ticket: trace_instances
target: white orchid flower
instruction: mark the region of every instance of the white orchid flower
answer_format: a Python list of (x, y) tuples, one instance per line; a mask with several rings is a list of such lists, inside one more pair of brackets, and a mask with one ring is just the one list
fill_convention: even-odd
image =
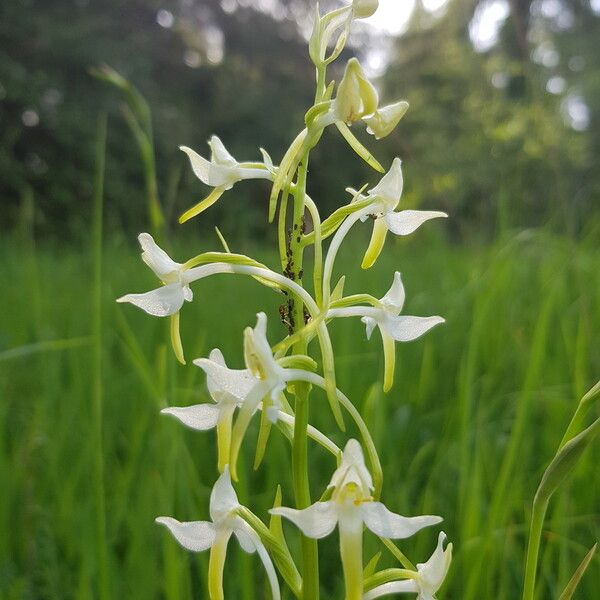
[[(240, 410), (233, 429), (229, 462), (233, 478), (237, 480), (237, 458), (244, 437), (252, 417), (259, 408), (266, 410), (269, 418), (273, 422), (279, 419), (289, 424), (290, 420), (284, 416), (279, 399), (280, 395), (290, 381), (309, 381), (312, 374), (301, 369), (291, 369), (280, 366), (274, 358), (266, 335), (267, 317), (263, 312), (257, 314), (257, 325), (253, 328), (247, 327), (244, 333), (244, 351), (246, 370), (234, 372), (218, 361), (203, 358), (195, 360), (194, 364), (203, 369), (214, 387), (224, 393), (243, 400), (238, 403)], [(319, 441), (325, 437), (314, 430), (319, 437), (314, 437)]]
[(193, 293), (189, 286), (190, 281), (186, 277), (186, 271), (183, 265), (172, 260), (165, 251), (158, 246), (150, 234), (142, 232), (138, 237), (142, 250), (142, 259), (162, 282), (165, 285), (149, 292), (138, 294), (128, 294), (117, 299), (121, 303), (128, 302), (140, 308), (151, 315), (161, 317), (170, 316), (178, 312), (186, 301), (191, 302), (193, 298)]
[(257, 552), (266, 570), (274, 600), (280, 600), (280, 589), (275, 569), (267, 551), (256, 532), (235, 512), (240, 506), (236, 493), (232, 485), (229, 471), (227, 467), (214, 485), (210, 499), (210, 521), (181, 522), (171, 517), (158, 517), (156, 522), (167, 527), (180, 545), (189, 550), (196, 552), (204, 551), (210, 548), (209, 570), (208, 577), (209, 596), (211, 600), (224, 600), (223, 583), (223, 572), (228, 543), (232, 534), (236, 537), (243, 550), (248, 553)]
[(411, 572), (407, 580), (389, 582), (381, 585), (364, 594), (363, 600), (371, 600), (388, 595), (402, 593), (417, 593), (417, 600), (436, 600), (435, 595), (442, 585), (449, 569), (452, 557), (452, 544), (448, 544), (445, 550), (443, 546), (446, 539), (445, 532), (440, 532), (437, 547), (427, 562), (417, 565), (417, 571)]
[(395, 234), (404, 236), (412, 233), (428, 220), (449, 216), (445, 213), (438, 211), (404, 210), (396, 212), (395, 210), (399, 205), (403, 189), (402, 164), (400, 158), (395, 158), (390, 169), (380, 182), (365, 195), (357, 194), (352, 190), (348, 190), (356, 195), (356, 200), (364, 200), (370, 198), (374, 201), (371, 206), (360, 211), (360, 217), (363, 221), (370, 217), (374, 219), (374, 225), (371, 240), (363, 259), (362, 268), (369, 268), (374, 264), (382, 249), (387, 235), (388, 230)]
[[(359, 62), (355, 57), (348, 61), (344, 75), (339, 84), (335, 98), (331, 101), (329, 111), (318, 117), (316, 121), (321, 128), (335, 123), (349, 143), (363, 158), (364, 148), (353, 136), (345, 126), (361, 120), (367, 125), (367, 132), (373, 135), (378, 139), (385, 137), (392, 132), (409, 108), (409, 104), (404, 100), (380, 107), (378, 92), (365, 75)], [(383, 173), (383, 168), (377, 163), (378, 167)]]
[(249, 162), (240, 163), (227, 151), (221, 140), (214, 134), (208, 143), (211, 150), (210, 162), (190, 148), (182, 145), (180, 149), (187, 154), (194, 173), (203, 183), (214, 188), (209, 196), (184, 213), (180, 218), (181, 224), (207, 209), (218, 200), (225, 191), (232, 188), (238, 181), (250, 179), (264, 179), (273, 180), (275, 169), (269, 156), (265, 151), (261, 149), (264, 162), (253, 163)]
[(228, 368), (220, 349), (213, 349), (209, 356), (209, 360), (227, 370), (227, 387), (225, 388), (209, 376), (207, 378), (207, 385), (210, 396), (214, 403), (207, 403), (183, 407), (170, 407), (162, 409), (161, 413), (171, 415), (188, 427), (197, 430), (204, 431), (217, 428), (218, 470), (222, 473), (229, 462), (233, 416), (236, 408), (242, 405), (245, 399), (257, 381), (247, 369), (238, 370)]
[(389, 391), (393, 383), (395, 363), (395, 341), (406, 342), (414, 340), (420, 337), (435, 326), (446, 321), (440, 316), (423, 317), (400, 315), (405, 299), (405, 292), (400, 272), (396, 272), (393, 283), (388, 291), (379, 301), (379, 306), (368, 307), (362, 306), (356, 306), (330, 309), (327, 314), (327, 318), (350, 317), (359, 316), (366, 327), (367, 337), (369, 340), (375, 327), (379, 328), (383, 343), (385, 367), (384, 371), (384, 391)]
[(372, 114), (377, 110), (379, 99), (377, 91), (365, 75), (359, 62), (355, 57), (348, 61), (343, 77), (338, 86), (337, 93), (332, 103), (330, 112), (319, 121), (321, 126), (337, 122), (352, 123)]
[(328, 487), (332, 492), (331, 499), (323, 502), (317, 502), (303, 510), (281, 507), (271, 509), (271, 514), (283, 516), (295, 524), (309, 538), (320, 539), (330, 534), (337, 525), (339, 529), (341, 558), (343, 566), (346, 589), (346, 600), (361, 600), (363, 592), (363, 576), (362, 545), (363, 525), (377, 535), (384, 538), (399, 539), (410, 537), (423, 528), (440, 523), (442, 519), (437, 516), (429, 516), (405, 517), (389, 511), (382, 503), (373, 501), (371, 494), (373, 487), (371, 475), (366, 467), (362, 450), (358, 441), (350, 439), (345, 447), (340, 465), (333, 475)]
[(181, 363), (185, 364), (179, 329), (179, 312), (185, 302), (191, 302), (193, 298), (193, 293), (189, 285), (193, 280), (185, 266), (172, 260), (165, 251), (158, 246), (151, 235), (147, 233), (141, 233), (138, 237), (142, 250), (142, 258), (164, 285), (158, 288), (145, 293), (124, 295), (116, 300), (121, 303), (130, 303), (140, 308), (150, 315), (161, 317), (171, 317), (171, 342), (177, 358)]
[[(254, 387), (261, 382), (247, 369), (229, 369), (220, 350), (214, 348), (209, 355), (208, 361), (222, 367), (216, 380), (209, 376), (207, 378), (207, 387), (213, 403), (206, 403), (184, 407), (170, 407), (162, 409), (160, 413), (172, 416), (191, 429), (205, 431), (217, 428), (218, 468), (221, 474), (229, 462), (230, 456), (233, 416), (236, 408), (241, 408)], [(268, 419), (273, 423), (280, 421), (293, 429), (295, 420), (293, 416), (284, 411), (278, 398), (270, 402), (266, 409)], [(339, 455), (340, 449), (320, 431), (309, 425), (308, 435), (335, 455)], [(215, 367), (207, 367), (206, 360), (198, 359), (197, 363), (208, 372)], [(258, 409), (264, 408), (259, 404)]]

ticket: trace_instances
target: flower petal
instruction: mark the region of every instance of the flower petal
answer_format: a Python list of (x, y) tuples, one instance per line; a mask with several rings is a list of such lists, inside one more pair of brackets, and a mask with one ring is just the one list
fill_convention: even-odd
[(382, 304), (388, 309), (392, 309), (397, 316), (399, 314), (403, 307), (405, 299), (405, 290), (402, 281), (400, 272), (396, 271), (394, 277), (393, 284), (385, 295), (381, 300)]
[(374, 318), (366, 316), (365, 316), (361, 318), (361, 322), (365, 323), (366, 329), (366, 335), (368, 340), (370, 340), (372, 333), (374, 329), (377, 324), (377, 322)]
[(360, 508), (363, 519), (367, 528), (380, 537), (394, 539), (401, 539), (410, 537), (423, 528), (437, 524), (442, 521), (442, 517), (429, 515), (423, 516), (407, 517), (391, 512), (381, 502), (367, 502), (360, 505)]
[(393, 162), (387, 174), (383, 176), (379, 183), (369, 191), (369, 196), (374, 198), (378, 197), (384, 200), (390, 211), (395, 209), (400, 200), (403, 189), (403, 184), (402, 163), (400, 159), (396, 157)]
[(218, 136), (212, 134), (210, 141), (208, 142), (211, 149), (211, 159), (213, 163), (226, 166), (235, 167), (239, 162), (227, 151), (223, 143)]
[(160, 410), (161, 414), (171, 415), (177, 419), (186, 426), (192, 429), (205, 431), (216, 427), (219, 420), (220, 412), (219, 407), (213, 404), (199, 404), (186, 407), (170, 407)]
[[(408, 593), (418, 593), (419, 589), (415, 580), (403, 580), (401, 581), (394, 581), (383, 584), (367, 592), (363, 596), (363, 600), (373, 600), (380, 597), (393, 594)], [(418, 600), (421, 600), (420, 596)]]
[(315, 539), (320, 539), (330, 534), (334, 529), (338, 521), (337, 508), (334, 501), (329, 501), (325, 502), (318, 502), (302, 510), (283, 507), (274, 508), (269, 511), (271, 514), (282, 516), (293, 522), (302, 532), (306, 536)]
[(250, 372), (256, 377), (263, 380), (271, 378), (277, 379), (281, 379), (281, 370), (277, 365), (273, 357), (271, 347), (266, 336), (267, 322), (267, 318), (264, 312), (257, 313), (257, 324), (253, 329), (248, 326), (244, 332), (244, 354), (246, 365)]
[(388, 228), (385, 220), (381, 218), (377, 218), (374, 222), (373, 230), (369, 245), (362, 260), (361, 268), (366, 269), (370, 268), (375, 263), (383, 248), (387, 234)]
[(393, 338), (397, 341), (405, 342), (414, 340), (420, 337), (435, 326), (445, 322), (444, 318), (437, 316), (426, 317), (408, 316), (401, 315), (399, 316), (387, 316), (380, 321), (379, 325), (384, 330)]
[(210, 512), (211, 518), (216, 525), (225, 520), (234, 509), (239, 506), (239, 500), (231, 482), (231, 478), (228, 466), (226, 465), (222, 474), (213, 487), (210, 498)]
[(158, 278), (164, 281), (164, 277), (169, 274), (180, 269), (182, 265), (172, 260), (165, 251), (156, 244), (152, 236), (147, 233), (142, 233), (138, 235), (138, 240), (142, 249), (142, 259), (149, 268), (156, 274)]
[(354, 483), (364, 489), (365, 494), (374, 489), (371, 475), (365, 464), (364, 455), (360, 443), (354, 439), (350, 439), (347, 443), (343, 451), (341, 463), (332, 476), (328, 488), (334, 487), (339, 489), (350, 483)]
[(363, 119), (367, 125), (367, 132), (375, 136), (376, 139), (382, 139), (391, 133), (395, 128), (410, 106), (407, 101), (399, 101), (399, 102), (380, 108), (372, 115)]
[(241, 402), (243, 402), (257, 381), (247, 370), (237, 370), (229, 368), (209, 359), (201, 358), (193, 361), (194, 364), (202, 369), (207, 374), (207, 383), (211, 396), (219, 402), (223, 399), (213, 395), (226, 393)]
[(390, 212), (384, 217), (390, 231), (397, 235), (409, 235), (427, 221), (436, 218), (444, 218), (448, 216), (446, 213), (438, 211), (405, 210), (398, 212)]
[(181, 146), (180, 150), (187, 154), (194, 173), (203, 183), (212, 187), (219, 187), (223, 186), (229, 189), (237, 180), (235, 167), (217, 164), (209, 161), (197, 153), (189, 147)]
[(245, 553), (253, 554), (257, 549), (257, 545), (261, 543), (254, 531), (241, 517), (235, 517), (233, 528), (233, 532)]
[(203, 521), (185, 522), (180, 522), (173, 518), (169, 517), (158, 517), (154, 521), (167, 527), (180, 545), (189, 550), (196, 552), (200, 552), (206, 550), (212, 546), (216, 537), (216, 531), (213, 523)]
[(429, 589), (434, 593), (441, 587), (449, 569), (452, 556), (452, 544), (449, 544), (445, 551), (443, 547), (447, 536), (444, 532), (440, 532), (437, 546), (433, 553), (427, 562), (422, 564), (417, 564), (418, 573), (424, 581)]
[(117, 299), (117, 302), (124, 303), (130, 303), (140, 308), (150, 315), (161, 317), (169, 316), (178, 312), (181, 308), (184, 302), (183, 287), (178, 283), (173, 283), (142, 294), (128, 294)]

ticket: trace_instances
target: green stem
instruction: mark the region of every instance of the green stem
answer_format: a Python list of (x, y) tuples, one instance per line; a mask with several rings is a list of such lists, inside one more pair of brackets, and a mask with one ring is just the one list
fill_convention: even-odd
[[(307, 437), (309, 414), (309, 385), (300, 382), (295, 385), (295, 418), (292, 457), (293, 478), (296, 508), (301, 509), (308, 507), (311, 503), (310, 487), (308, 474)], [(294, 212), (290, 243), (291, 264), (287, 267), (302, 286), (303, 246), (301, 242), (304, 218), (308, 155), (308, 151), (300, 162), (297, 182), (294, 192)], [(302, 536), (302, 561), (303, 600), (319, 600), (319, 591), (318, 547), (316, 540)], [(297, 297), (294, 302), (292, 314), (293, 331), (297, 332), (304, 327), (304, 305)], [(293, 350), (295, 354), (306, 354), (307, 346), (305, 339), (299, 339)]]
[(106, 533), (106, 520), (104, 474), (103, 435), (103, 408), (102, 351), (102, 272), (103, 202), (106, 136), (106, 115), (102, 114), (98, 120), (96, 154), (96, 169), (94, 185), (92, 247), (94, 282), (92, 313), (92, 326), (94, 378), (93, 383), (93, 404), (95, 451), (95, 461), (94, 470), (96, 505), (96, 534), (99, 588), (99, 599), (104, 600), (111, 598), (110, 590)]
[(543, 525), (548, 505), (548, 499), (541, 499), (536, 496), (533, 507), (527, 554), (523, 596), (523, 600), (534, 600), (535, 586), (539, 551)]
[(316, 78), (317, 80), (315, 98), (315, 105), (319, 103), (323, 98), (326, 88), (325, 82), (326, 76), (326, 65), (319, 65), (316, 70)]

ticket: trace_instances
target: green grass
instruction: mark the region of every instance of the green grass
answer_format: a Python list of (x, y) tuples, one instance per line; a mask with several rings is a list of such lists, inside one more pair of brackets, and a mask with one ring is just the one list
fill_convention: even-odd
[[(93, 295), (94, 257), (88, 250), (47, 244), (37, 249), (27, 229), (0, 240), (2, 295), (0, 333), (0, 598), (98, 598), (104, 580), (111, 598), (206, 598), (206, 556), (184, 552), (153, 520), (159, 514), (187, 520), (207, 518), (208, 493), (217, 476), (213, 433), (190, 432), (157, 412), (166, 404), (189, 404), (207, 399), (202, 375), (190, 361), (220, 346), (231, 366), (242, 367), (242, 331), (262, 309), (270, 316), (270, 342), (285, 334), (276, 317), (280, 298), (251, 279), (220, 276), (195, 284), (195, 301), (182, 312), (183, 341), (189, 366), (179, 367), (167, 345), (169, 324), (113, 301), (124, 292), (148, 290), (157, 283), (141, 262), (134, 241), (114, 234), (105, 245), (101, 296)], [(357, 265), (365, 239), (354, 235), (340, 257), (338, 273), (347, 273), (346, 293), (368, 291), (379, 297), (389, 288), (394, 270), (402, 270), (407, 292), (406, 314), (442, 314), (448, 321), (419, 341), (399, 346), (395, 388), (385, 397), (375, 384), (382, 378), (382, 352), (376, 335), (367, 343), (359, 320), (341, 320), (331, 325), (339, 385), (366, 415), (381, 456), (385, 475), (383, 499), (390, 508), (404, 514), (436, 513), (445, 517), (444, 529), (455, 544), (455, 560), (441, 599), (519, 599), (531, 503), (541, 475), (557, 448), (579, 398), (600, 375), (600, 273), (594, 236), (578, 242), (531, 230), (488, 245), (447, 244), (423, 232), (400, 242), (390, 240), (375, 269), (362, 273)], [(580, 561), (600, 536), (597, 442), (551, 503), (542, 541), (538, 598), (558, 598)], [(280, 482), (286, 503), (293, 502), (287, 442), (274, 430), (263, 466), (253, 474), (254, 439), (248, 438), (239, 496), (264, 518)], [(243, 556), (232, 542), (226, 581), (226, 595), (246, 600), (269, 597), (256, 557)], [(335, 534), (320, 544), (324, 599), (341, 599), (341, 575)], [(312, 444), (310, 450), (313, 495), (320, 495), (334, 468), (332, 459)], [(324, 395), (313, 394), (310, 419), (340, 443), (345, 439), (335, 428)], [(415, 563), (429, 557), (437, 531), (425, 531), (400, 546)], [(103, 576), (97, 478), (103, 467), (108, 572)], [(576, 598), (595, 600), (600, 563), (596, 554)], [(201, 250), (190, 241), (177, 245), (176, 259), (184, 259)], [(235, 248), (273, 265), (275, 256), (257, 248)], [(368, 534), (366, 562), (378, 547)], [(297, 550), (295, 531), (286, 527), (293, 551)], [(100, 321), (92, 308), (100, 299), (103, 313)], [(102, 390), (97, 387), (98, 364), (101, 368)], [(101, 425), (97, 401), (103, 398)], [(393, 565), (386, 553), (381, 565)]]

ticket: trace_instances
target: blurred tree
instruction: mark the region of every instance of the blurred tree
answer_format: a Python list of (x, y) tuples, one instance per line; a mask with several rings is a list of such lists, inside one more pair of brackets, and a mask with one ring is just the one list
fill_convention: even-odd
[[(588, 7), (579, 23), (575, 18), (559, 28), (554, 27), (543, 17), (544, 1), (515, 0), (506, 3), (510, 10), (500, 29), (497, 42), (484, 52), (473, 52), (472, 24), (491, 3), (486, 0), (450, 1), (441, 16), (417, 7), (407, 33), (399, 39), (385, 82), (391, 95), (405, 95), (412, 105), (401, 130), (388, 140), (411, 163), (408, 189), (414, 203), (445, 204), (451, 213), (463, 213), (455, 222), (467, 223), (473, 215), (481, 228), (488, 231), (498, 225), (538, 225), (550, 218), (574, 231), (584, 223), (591, 203), (593, 185), (582, 191), (582, 181), (597, 178), (592, 165), (599, 152), (593, 146), (591, 130), (576, 131), (565, 112), (565, 98), (571, 83), (565, 80), (564, 89), (555, 90), (554, 70), (534, 60), (548, 44), (561, 44), (569, 38), (585, 39), (592, 50), (599, 20)], [(585, 97), (586, 106), (598, 105), (599, 98)], [(563, 16), (570, 8), (565, 2), (556, 13)], [(599, 68), (588, 71), (596, 79)], [(561, 61), (568, 65), (569, 57), (561, 57)]]
[[(312, 99), (312, 72), (303, 37), (309, 33), (314, 3), (310, 0), (276, 0), (259, 4), (249, 0), (23, 0), (0, 4), (0, 193), (3, 203), (2, 227), (12, 225), (24, 190), (34, 190), (39, 221), (49, 230), (76, 229), (87, 220), (91, 182), (95, 115), (110, 107), (107, 201), (109, 217), (127, 229), (140, 229), (145, 202), (142, 167), (136, 148), (118, 110), (121, 100), (115, 91), (89, 77), (88, 68), (105, 62), (131, 80), (147, 99), (153, 113), (160, 194), (169, 222), (207, 191), (193, 177), (177, 147), (184, 143), (206, 153), (209, 134), (217, 133), (237, 158), (257, 158), (259, 143), (278, 161), (290, 137), (302, 127), (304, 111)], [(398, 129), (381, 147), (364, 137), (384, 163), (399, 154), (408, 164), (405, 204), (443, 205), (465, 225), (487, 232), (509, 224), (540, 224), (549, 218), (576, 231), (600, 192), (600, 174), (593, 167), (600, 153), (600, 73), (597, 43), (600, 19), (590, 0), (449, 0), (443, 9), (431, 13), (418, 1), (407, 33), (398, 39), (383, 85), (385, 98), (406, 97), (413, 106)], [(375, 180), (377, 176), (355, 158), (335, 132), (327, 132), (318, 155), (311, 193), (327, 211), (345, 201), (343, 185)], [(229, 236), (255, 235), (261, 226), (266, 188), (263, 181), (239, 186), (213, 209), (213, 215), (185, 227), (207, 227), (218, 221)], [(484, 51), (474, 52), (472, 40), (473, 23), (492, 6), (507, 9), (495, 43)], [(245, 210), (243, 228), (229, 202)], [(339, 189), (339, 194), (323, 196), (323, 189)]]

